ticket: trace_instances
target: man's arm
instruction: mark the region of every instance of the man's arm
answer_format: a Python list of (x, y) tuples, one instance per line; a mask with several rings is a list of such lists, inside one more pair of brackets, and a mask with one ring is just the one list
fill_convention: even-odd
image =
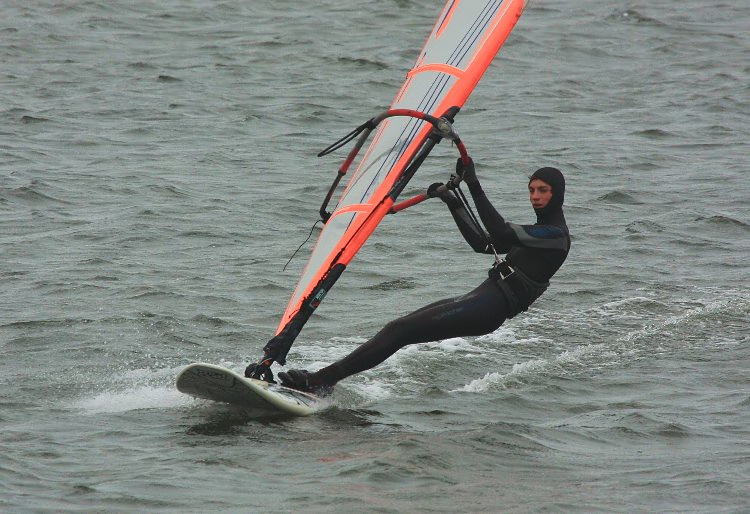
[(484, 232), (474, 222), (461, 201), (456, 197), (454, 193), (450, 192), (440, 198), (448, 205), (448, 207), (459, 230), (464, 238), (476, 253), (485, 253), (489, 254), (493, 253), (488, 243), (489, 239), (489, 235)]
[(496, 246), (496, 250), (501, 253), (507, 253), (513, 245), (519, 244), (519, 240), (516, 233), (511, 227), (497, 211), (487, 197), (478, 181), (476, 180), (468, 184), (468, 185), (478, 213), (481, 220), (491, 237), (493, 242)]

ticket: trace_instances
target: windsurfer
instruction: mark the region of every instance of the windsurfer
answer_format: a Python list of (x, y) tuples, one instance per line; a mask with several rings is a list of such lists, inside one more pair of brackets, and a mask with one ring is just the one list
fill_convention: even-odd
[(570, 237), (563, 211), (565, 180), (559, 169), (548, 167), (540, 168), (531, 175), (528, 185), (529, 198), (537, 218), (535, 225), (517, 225), (505, 221), (488, 200), (477, 178), (473, 161), (464, 166), (460, 158), (455, 169), (468, 186), (485, 230), (475, 222), (456, 193), (437, 184), (431, 186), (428, 194), (437, 195), (446, 203), (463, 237), (477, 253), (506, 254), (504, 259), (497, 258), (488, 278), (467, 294), (433, 303), (389, 323), (371, 339), (340, 360), (315, 372), (294, 369), (277, 374), (283, 386), (327, 395), (340, 380), (378, 365), (404, 346), (456, 337), (484, 335), (497, 329), (508, 319), (527, 309), (548, 287), (550, 279), (565, 261), (570, 247)]

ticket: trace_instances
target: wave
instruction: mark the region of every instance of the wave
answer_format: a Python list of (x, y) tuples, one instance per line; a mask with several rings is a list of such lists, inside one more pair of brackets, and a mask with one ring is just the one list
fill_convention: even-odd
[(746, 229), (750, 228), (750, 224), (746, 223), (734, 218), (728, 216), (722, 215), (712, 215), (714, 216), (702, 217), (697, 217), (694, 221), (698, 222), (702, 222), (711, 225), (716, 225), (722, 227), (735, 227), (739, 228)]
[(638, 131), (632, 132), (631, 135), (639, 136), (648, 139), (657, 140), (662, 139), (666, 139), (678, 137), (678, 135), (661, 129), (645, 129)]
[(552, 358), (533, 359), (513, 365), (511, 371), (507, 373), (489, 372), (482, 377), (474, 380), (453, 391), (470, 392), (483, 392), (500, 388), (504, 389), (517, 384), (519, 380), (554, 373), (577, 372), (583, 369), (590, 369), (591, 361), (606, 362), (617, 356), (603, 345), (598, 345), (583, 345), (570, 350), (566, 350)]
[(50, 120), (47, 118), (39, 117), (37, 116), (23, 115), (20, 120), (22, 124), (33, 124), (49, 122)]
[(363, 289), (383, 291), (415, 289), (417, 285), (415, 281), (410, 279), (395, 279), (368, 286)]
[(53, 204), (57, 204), (66, 205), (71, 203), (43, 192), (43, 190), (47, 187), (45, 183), (36, 180), (32, 180), (28, 185), (12, 188), (4, 188), (0, 187), (0, 198), (4, 198), (10, 202), (15, 203), (21, 202), (33, 206), (39, 206)]
[(649, 220), (638, 220), (628, 224), (625, 228), (626, 232), (634, 234), (649, 233), (660, 233), (664, 231), (665, 227), (653, 221)]
[(667, 25), (653, 17), (647, 16), (634, 9), (629, 9), (625, 10), (617, 10), (606, 18), (612, 21), (630, 23), (648, 25), (656, 27), (666, 27)]
[(632, 194), (622, 191), (612, 191), (597, 198), (597, 200), (602, 201), (608, 203), (628, 205), (639, 205), (644, 203), (639, 200)]
[(356, 58), (348, 57), (344, 56), (337, 59), (340, 64), (347, 65), (352, 65), (358, 68), (377, 71), (381, 70), (385, 70), (389, 68), (389, 64), (382, 61), (363, 58)]
[(160, 82), (166, 83), (175, 82), (182, 82), (182, 79), (173, 76), (167, 75), (162, 75), (164, 74), (157, 76), (157, 81)]

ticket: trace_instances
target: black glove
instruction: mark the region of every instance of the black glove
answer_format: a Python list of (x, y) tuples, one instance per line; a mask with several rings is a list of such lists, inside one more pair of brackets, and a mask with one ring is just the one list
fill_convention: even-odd
[(469, 163), (466, 165), (463, 164), (462, 158), (458, 158), (456, 166), (456, 172), (458, 176), (460, 176), (467, 185), (474, 183), (478, 181), (475, 170), (475, 167), (472, 159), (469, 156)]
[[(427, 190), (426, 194), (428, 198), (441, 197), (439, 198), (444, 199), (448, 192), (447, 188), (445, 188), (443, 183), (437, 182), (430, 185)], [(444, 188), (441, 192), (437, 190), (442, 187)]]
[[(449, 183), (444, 185), (443, 183), (435, 183), (429, 186), (427, 193), (427, 198), (438, 197), (447, 205), (451, 208), (458, 208), (461, 204), (456, 195), (452, 191), (456, 187), (450, 180)], [(442, 192), (437, 192), (438, 188), (443, 188)]]

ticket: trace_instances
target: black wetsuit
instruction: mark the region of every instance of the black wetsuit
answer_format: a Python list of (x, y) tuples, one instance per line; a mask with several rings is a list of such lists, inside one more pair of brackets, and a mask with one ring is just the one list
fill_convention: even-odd
[[(309, 375), (309, 384), (331, 386), (342, 379), (378, 365), (404, 346), (456, 337), (484, 335), (497, 329), (507, 319), (526, 309), (545, 290), (549, 280), (565, 261), (570, 247), (570, 239), (562, 207), (564, 180), (557, 169), (541, 168), (559, 173), (558, 185), (553, 184), (553, 197), (548, 206), (537, 211), (537, 223), (533, 225), (517, 225), (506, 222), (490, 203), (478, 182), (468, 185), (478, 213), (488, 233), (484, 235), (470, 217), (458, 198), (451, 196), (445, 199), (461, 233), (476, 252), (493, 254), (492, 244), (497, 252), (507, 254), (503, 266), (490, 271), (490, 276), (476, 288), (465, 295), (436, 302), (389, 323), (371, 339), (337, 362)], [(556, 176), (547, 177), (547, 183), (556, 182)]]

